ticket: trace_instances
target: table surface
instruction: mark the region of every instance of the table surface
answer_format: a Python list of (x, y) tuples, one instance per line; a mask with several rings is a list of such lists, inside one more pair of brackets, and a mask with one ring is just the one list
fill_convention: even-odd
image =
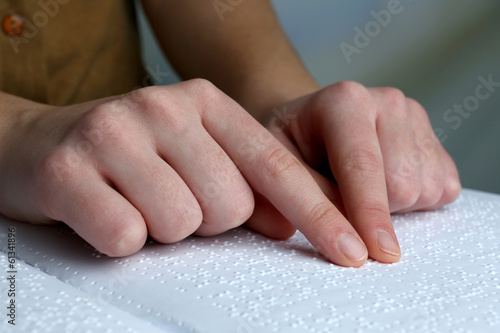
[[(388, 332), (500, 332), (500, 196), (465, 189), (456, 202), (439, 210), (392, 216), (403, 254), (400, 262), (389, 265), (369, 260), (362, 268), (346, 268), (333, 265), (317, 252), (300, 233), (286, 241), (274, 241), (241, 227), (212, 238), (191, 237), (177, 244), (167, 245), (150, 242), (137, 254), (124, 258), (110, 258), (97, 252), (66, 226), (36, 226), (0, 218), (0, 260), (0, 266), (7, 275), (7, 231), (9, 227), (16, 227), (16, 326), (9, 325), (4, 313), (0, 325), (1, 332), (146, 332)], [(0, 284), (2, 298), (6, 297), (9, 281), (2, 277)]]

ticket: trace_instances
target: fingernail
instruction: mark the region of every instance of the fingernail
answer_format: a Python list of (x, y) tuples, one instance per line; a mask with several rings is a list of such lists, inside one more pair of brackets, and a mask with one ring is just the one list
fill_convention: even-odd
[(383, 230), (379, 230), (377, 234), (377, 242), (380, 249), (385, 252), (392, 255), (396, 256), (400, 256), (401, 252), (398, 245), (396, 243), (393, 238), (387, 231)]
[(343, 233), (338, 239), (338, 246), (340, 250), (349, 260), (354, 261), (360, 261), (365, 259), (367, 255), (367, 251), (365, 246), (354, 236), (348, 233)]

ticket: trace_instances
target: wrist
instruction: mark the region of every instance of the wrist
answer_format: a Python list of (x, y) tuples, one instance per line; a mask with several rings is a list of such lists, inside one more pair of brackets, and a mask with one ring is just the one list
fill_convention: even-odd
[[(16, 182), (15, 175), (21, 173), (26, 164), (14, 162), (20, 160), (27, 156), (23, 143), (33, 126), (31, 124), (35, 123), (42, 113), (50, 107), (18, 97), (0, 92), (0, 214), (16, 219), (21, 219), (20, 208), (25, 204), (27, 200), (26, 196), (20, 194), (19, 183)], [(22, 181), (29, 182), (25, 176)]]
[(50, 108), (50, 106), (31, 101), (15, 96), (0, 92), (0, 142), (2, 142), (0, 153), (0, 155), (5, 148), (9, 146), (9, 142), (13, 135), (17, 135), (24, 128), (34, 121), (46, 110)]
[(318, 91), (321, 87), (311, 76), (307, 75), (300, 78), (294, 79), (271, 80), (265, 79), (257, 80), (241, 85), (241, 90), (237, 93), (232, 97), (255, 118), (261, 123), (268, 118), (273, 109), (305, 95)]
[(18, 154), (18, 145), (29, 133), (32, 124), (51, 108), (50, 106), (38, 103), (15, 96), (0, 92), (0, 170), (9, 164), (8, 161)]

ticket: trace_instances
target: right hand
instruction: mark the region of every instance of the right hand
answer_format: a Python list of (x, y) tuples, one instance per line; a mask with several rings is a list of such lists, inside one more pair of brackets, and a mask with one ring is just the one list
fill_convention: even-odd
[[(319, 250), (334, 263), (346, 266), (360, 266), (365, 260), (353, 262), (341, 253), (335, 241), (343, 233), (349, 233), (361, 241), (356, 232), (323, 193), (305, 167), (268, 131), (235, 102), (205, 80), (192, 80), (169, 86), (144, 88), (124, 95), (67, 107), (43, 107), (33, 119), (11, 133), (0, 154), (0, 212), (9, 217), (34, 223), (65, 222), (98, 250), (112, 256), (125, 256), (135, 253), (143, 246), (148, 233), (159, 242), (170, 243), (179, 241), (191, 234), (215, 235), (242, 224), (251, 216), (254, 206), (253, 189), (270, 201), (293, 225), (290, 234), (298, 227), (302, 232), (317, 237), (313, 243), (322, 245)], [(339, 220), (334, 225), (329, 219)]]

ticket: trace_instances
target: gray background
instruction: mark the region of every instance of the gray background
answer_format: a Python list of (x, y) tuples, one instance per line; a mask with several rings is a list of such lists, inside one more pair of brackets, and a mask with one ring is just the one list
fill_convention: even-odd
[[(388, 24), (370, 39), (370, 43), (347, 61), (339, 46), (343, 42), (354, 45), (355, 27), (364, 30), (367, 23), (375, 20), (370, 11), (378, 12), (388, 8), (388, 0), (367, 1), (327, 0), (273, 0), (276, 11), (287, 34), (307, 67), (320, 84), (326, 85), (343, 80), (354, 80), (369, 86), (393, 86), (402, 90), (407, 95), (419, 101), (428, 111), (433, 127), (442, 129), (447, 139), (442, 143), (457, 163), (464, 187), (500, 193), (500, 156), (499, 152), (500, 142), (500, 86), (486, 100), (481, 101), (477, 109), (467, 118), (461, 117), (460, 126), (443, 118), (445, 111), (452, 108), (455, 103), (462, 104), (466, 98), (474, 94), (480, 76), (487, 78), (491, 74), (494, 82), (500, 82), (500, 1), (494, 0), (421, 0), (417, 1), (401, 0), (402, 12), (392, 16)], [(171, 73), (158, 84), (169, 84), (179, 80), (162, 55), (139, 7), (139, 22), (143, 44), (144, 63), (152, 69), (159, 65), (162, 70)]]

